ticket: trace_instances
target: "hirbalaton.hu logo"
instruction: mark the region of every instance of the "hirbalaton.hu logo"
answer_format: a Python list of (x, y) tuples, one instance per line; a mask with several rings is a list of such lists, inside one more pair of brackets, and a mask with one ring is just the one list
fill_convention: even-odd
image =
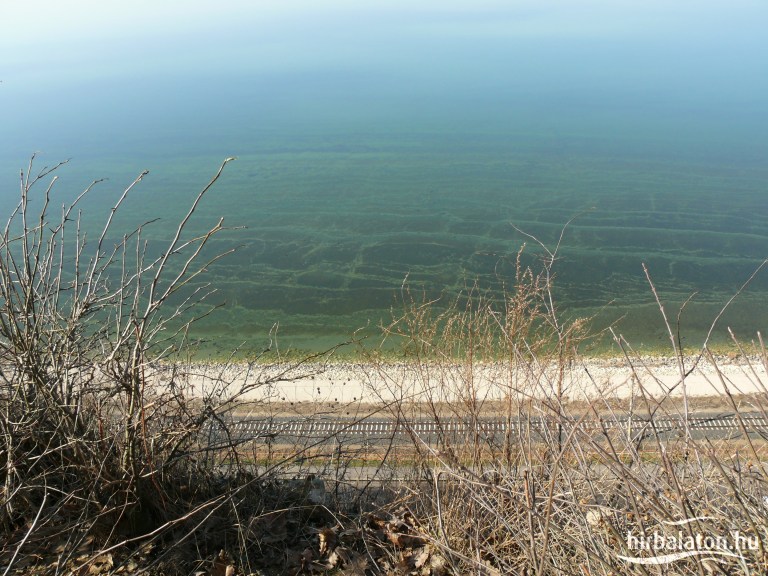
[(665, 530), (640, 533), (627, 530), (626, 546), (635, 556), (618, 555), (619, 559), (633, 564), (654, 565), (669, 564), (687, 558), (695, 557), (723, 561), (729, 558), (744, 559), (743, 552), (759, 550), (758, 535), (747, 535), (735, 530), (725, 534), (703, 534), (691, 530), (693, 522), (699, 527), (700, 522), (715, 519), (703, 516), (672, 522), (663, 521), (666, 526), (679, 528), (676, 533), (670, 527)]

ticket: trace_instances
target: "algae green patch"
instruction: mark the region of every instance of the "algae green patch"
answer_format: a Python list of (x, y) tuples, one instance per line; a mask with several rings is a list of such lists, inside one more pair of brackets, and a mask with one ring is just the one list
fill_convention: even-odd
[[(748, 156), (722, 155), (714, 162), (688, 140), (685, 149), (667, 145), (668, 155), (631, 134), (611, 148), (602, 137), (567, 136), (573, 146), (558, 146), (543, 135), (522, 131), (506, 134), (486, 132), (466, 138), (425, 133), (358, 135), (343, 146), (330, 145), (322, 135), (292, 133), (280, 135), (285, 144), (240, 140), (233, 146), (242, 150), (211, 197), (201, 205), (192, 228), (200, 233), (223, 216), (227, 225), (243, 228), (224, 232), (211, 243), (210, 254), (239, 245), (238, 251), (208, 268), (204, 281), (217, 290), (209, 302), (227, 305), (198, 326), (193, 335), (209, 342), (262, 341), (277, 322), (286, 345), (315, 350), (349, 337), (358, 328), (375, 337), (377, 325), (397, 311), (403, 281), (430, 297), (450, 298), (475, 281), (498, 296), (513, 278), (517, 251), (525, 242), (524, 265), (534, 266), (543, 252), (536, 239), (553, 249), (566, 222), (575, 217), (564, 234), (555, 270), (556, 297), (564, 314), (597, 315), (596, 328), (618, 322), (624, 335), (637, 343), (664, 345), (663, 327), (641, 265), (645, 263), (673, 318), (680, 304), (696, 292), (681, 318), (687, 341), (702, 341), (712, 319), (768, 254), (768, 203), (764, 202), (768, 168)], [(159, 217), (143, 231), (148, 254), (160, 254), (174, 223), (220, 159), (211, 155), (160, 158), (120, 214), (115, 229), (126, 229)], [(74, 192), (90, 176), (110, 175), (87, 209), (85, 227), (98, 230), (96, 214), (103, 215), (133, 172), (130, 160), (104, 157), (97, 165), (67, 167), (62, 188)], [(716, 337), (723, 341), (726, 325), (749, 337), (768, 326), (768, 271), (762, 272), (722, 321)]]

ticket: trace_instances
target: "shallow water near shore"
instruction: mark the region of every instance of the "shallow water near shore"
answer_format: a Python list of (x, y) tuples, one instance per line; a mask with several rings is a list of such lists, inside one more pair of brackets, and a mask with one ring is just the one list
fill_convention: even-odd
[[(686, 297), (698, 292), (681, 317), (684, 336), (691, 344), (702, 340), (716, 314), (759, 265), (768, 244), (768, 216), (763, 196), (768, 169), (733, 150), (712, 162), (706, 146), (682, 145), (659, 151), (652, 138), (611, 141), (613, 132), (559, 137), (538, 133), (377, 134), (356, 136), (331, 131), (310, 137), (297, 133), (227, 143), (239, 155), (197, 214), (197, 230), (223, 216), (230, 225), (247, 227), (218, 236), (212, 249), (241, 245), (238, 251), (210, 268), (206, 280), (217, 289), (213, 300), (227, 305), (199, 325), (195, 335), (204, 339), (202, 353), (220, 355), (245, 340), (255, 349), (268, 343), (267, 333), (277, 324), (281, 346), (318, 351), (348, 338), (356, 329), (375, 337), (378, 325), (398, 313), (404, 279), (414, 292), (449, 299), (476, 281), (494, 295), (514, 279), (515, 254), (525, 242), (524, 264), (535, 266), (542, 250), (518, 228), (553, 249), (566, 222), (576, 217), (565, 231), (556, 265), (556, 294), (563, 312), (570, 315), (597, 315), (596, 328), (618, 320), (617, 330), (637, 345), (649, 349), (667, 346), (668, 337), (641, 265), (646, 263), (672, 320)], [(210, 151), (195, 157), (182, 149), (177, 156), (151, 158), (150, 174), (117, 222), (118, 231), (153, 216), (171, 223), (215, 169), (222, 157)], [(100, 215), (146, 157), (113, 158), (96, 156), (89, 162), (74, 161), (61, 172), (62, 188), (74, 190), (93, 176), (110, 175), (89, 207)], [(723, 318), (714, 339), (724, 341), (726, 325), (748, 340), (767, 325), (768, 274), (760, 274)], [(147, 228), (148, 239), (158, 242), (168, 231), (164, 223)]]

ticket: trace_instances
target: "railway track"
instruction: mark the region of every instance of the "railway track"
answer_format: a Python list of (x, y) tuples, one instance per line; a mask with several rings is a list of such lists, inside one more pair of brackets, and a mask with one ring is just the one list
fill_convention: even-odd
[[(455, 439), (472, 436), (478, 433), (486, 438), (503, 437), (509, 434), (518, 435), (525, 431), (536, 437), (557, 429), (557, 422), (543, 418), (533, 417), (524, 419), (483, 418), (474, 423), (457, 419), (429, 420), (402, 421), (369, 418), (361, 420), (344, 419), (292, 418), (267, 418), (240, 419), (232, 421), (229, 426), (230, 437), (239, 441), (266, 439), (280, 440), (311, 439), (334, 439), (379, 441), (392, 438), (406, 440), (415, 435), (427, 441), (448, 437)], [(673, 435), (685, 429), (684, 418), (664, 416), (652, 419), (622, 417), (601, 419), (566, 420), (562, 421), (562, 429), (569, 432), (576, 426), (582, 432), (596, 435), (632, 429), (633, 434), (655, 431), (663, 435)], [(736, 415), (730, 414), (701, 414), (689, 417), (688, 422), (691, 433), (697, 436), (718, 436), (740, 434), (743, 426), (749, 434), (768, 438), (768, 419), (760, 413)], [(216, 436), (222, 434), (224, 430), (210, 430)]]

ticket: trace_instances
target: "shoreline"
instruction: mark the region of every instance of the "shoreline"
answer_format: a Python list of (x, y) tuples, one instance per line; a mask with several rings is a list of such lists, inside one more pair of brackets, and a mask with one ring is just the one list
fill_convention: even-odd
[[(274, 364), (274, 361), (265, 360), (278, 354), (282, 362), (300, 361), (307, 358), (325, 358), (324, 362), (330, 364), (355, 364), (369, 362), (371, 357), (376, 357), (378, 361), (396, 363), (414, 360), (404, 355), (398, 347), (381, 347), (377, 345), (370, 349), (359, 346), (360, 343), (348, 340), (324, 348), (288, 348), (284, 350), (269, 350), (260, 348), (258, 352), (246, 352), (242, 350), (233, 355), (230, 351), (219, 353), (199, 351), (195, 354), (190, 355), (190, 364), (209, 364), (244, 363), (250, 361), (261, 364)], [(756, 358), (761, 354), (757, 350), (759, 343), (753, 340), (739, 345), (730, 342), (712, 342), (706, 347), (717, 360), (732, 361), (744, 356), (746, 349), (749, 357)], [(578, 354), (581, 359), (592, 361), (625, 361), (624, 352), (614, 343), (591, 346)], [(639, 358), (650, 360), (674, 360), (669, 342), (653, 346), (641, 345), (637, 347), (630, 345), (627, 352)], [(702, 348), (698, 346), (686, 346), (684, 356), (688, 360), (697, 356)], [(696, 353), (686, 352), (692, 350)]]
[(689, 397), (723, 397), (726, 393), (739, 396), (768, 392), (768, 376), (765, 359), (757, 355), (733, 357), (718, 355), (711, 360), (702, 356), (694, 370), (695, 356), (684, 357), (685, 379), (675, 357), (642, 356), (628, 359), (620, 358), (580, 358), (562, 369), (555, 364), (526, 363), (514, 366), (501, 362), (474, 363), (471, 372), (465, 364), (401, 362), (284, 362), (271, 364), (198, 362), (180, 365), (188, 374), (185, 380), (193, 396), (197, 397), (245, 388), (241, 399), (245, 402), (315, 403), (320, 405), (383, 404), (397, 400), (409, 403), (466, 401), (471, 398), (489, 402), (504, 400), (512, 396), (519, 398), (547, 398), (560, 388), (568, 401), (589, 403), (599, 399), (622, 400), (643, 392), (655, 399)]

